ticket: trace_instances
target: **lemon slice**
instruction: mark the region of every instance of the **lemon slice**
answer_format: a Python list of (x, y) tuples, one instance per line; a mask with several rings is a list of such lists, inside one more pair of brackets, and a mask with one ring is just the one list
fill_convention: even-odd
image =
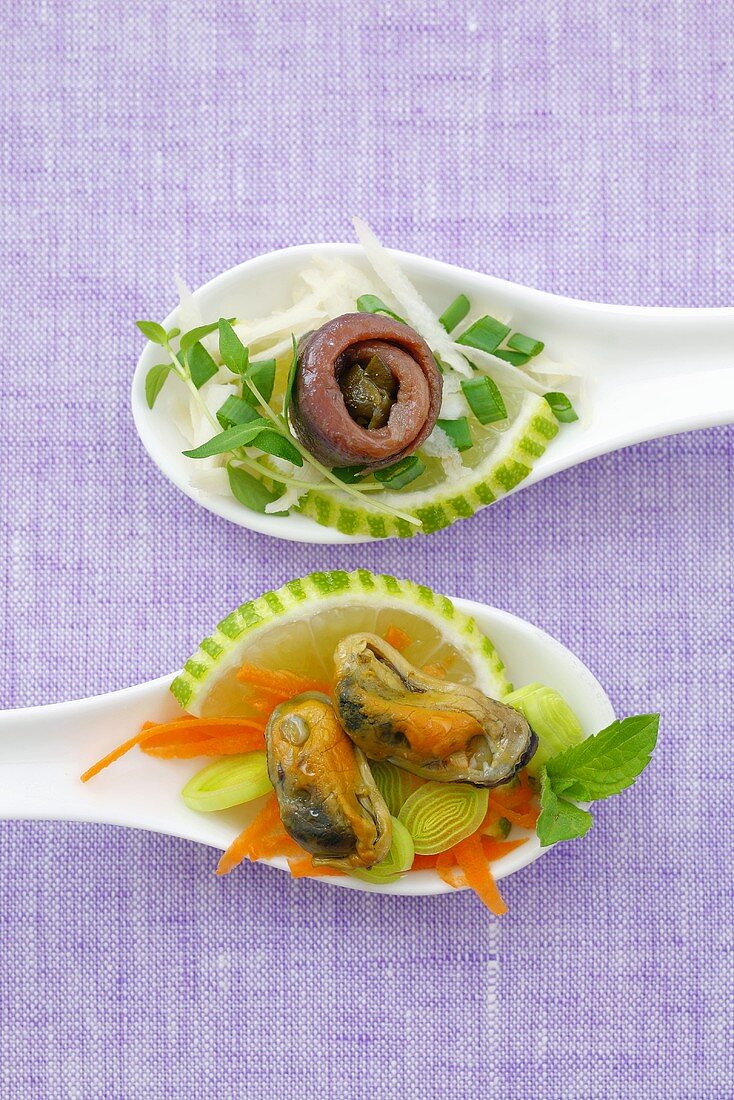
[(361, 569), (350, 573), (340, 571), (316, 572), (244, 604), (222, 621), (212, 635), (206, 638), (170, 687), (181, 706), (195, 715), (251, 715), (251, 688), (237, 680), (236, 674), (243, 662), (268, 668), (288, 670), (318, 680), (330, 681), (333, 675), (333, 654), (338, 642), (349, 633), (369, 631), (382, 635), (391, 627), (404, 631), (412, 639), (404, 655), (417, 666), (440, 665), (450, 680), (472, 684), (494, 698), (501, 698), (512, 689), (504, 674), (504, 666), (492, 643), (484, 636), (473, 619), (457, 610), (450, 600), (421, 585)]
[(533, 394), (525, 394), (513, 405), (508, 401), (509, 426), (502, 431), (472, 421), (471, 429), (475, 439), (474, 446), (463, 454), (465, 474), (448, 480), (440, 462), (436, 459), (425, 460), (426, 470), (410, 489), (370, 494), (370, 500), (376, 503), (384, 502), (421, 520), (420, 529), (402, 519), (354, 504), (354, 499), (336, 490), (319, 489), (310, 491), (297, 508), (321, 525), (333, 527), (346, 534), (383, 538), (392, 536), (409, 537), (417, 533), (429, 534), (448, 526), (460, 518), (468, 517), (517, 486), (530, 473), (534, 463), (543, 453), (558, 431), (558, 423), (545, 398)]

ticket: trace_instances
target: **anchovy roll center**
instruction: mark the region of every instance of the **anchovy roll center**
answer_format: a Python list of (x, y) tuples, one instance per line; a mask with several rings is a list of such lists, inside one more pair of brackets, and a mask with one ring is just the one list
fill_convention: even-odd
[(362, 465), (372, 470), (388, 466), (413, 453), (433, 431), (440, 408), (442, 395), (442, 376), (427, 344), (410, 326), (376, 314), (353, 313), (339, 316), (305, 338), (299, 347), (293, 401), (290, 414), (292, 430), (315, 458), (332, 467)]

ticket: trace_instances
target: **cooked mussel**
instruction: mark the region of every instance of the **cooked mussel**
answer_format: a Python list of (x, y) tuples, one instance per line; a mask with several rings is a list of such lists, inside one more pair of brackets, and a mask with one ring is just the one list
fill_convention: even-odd
[(272, 712), (265, 733), (269, 776), (275, 790), (284, 827), (297, 843), (314, 857), (315, 862), (327, 863), (344, 868), (368, 868), (386, 858), (391, 842), (391, 822), (388, 809), (373, 779), (365, 756), (346, 734), (338, 721), (329, 697), (315, 693), (305, 693), (282, 704)]
[(488, 788), (507, 782), (532, 757), (538, 741), (522, 714), (465, 684), (447, 682), (420, 671), (391, 646), (374, 634), (362, 633), (343, 638), (335, 652), (336, 687), (333, 695), (338, 719), (357, 746), (372, 760), (390, 759), (396, 765), (424, 777), (439, 781), (464, 782)]

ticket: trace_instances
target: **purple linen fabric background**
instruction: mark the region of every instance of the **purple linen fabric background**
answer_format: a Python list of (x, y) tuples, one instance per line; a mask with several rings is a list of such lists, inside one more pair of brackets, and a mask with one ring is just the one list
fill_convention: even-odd
[(145, 458), (128, 413), (128, 388), (141, 343), (131, 320), (162, 316), (174, 301), (173, 270), (195, 285), (249, 256), (291, 243), (350, 238), (349, 214), (365, 215), (386, 242), (563, 294), (617, 302), (697, 306), (734, 305), (732, 102), (734, 39), (731, 11), (716, 0), (649, 2), (398, 3), (175, 0), (141, 5), (5, 1), (0, 60), (2, 127), (0, 466), (2, 598), (0, 701), (9, 708), (100, 693), (171, 671), (218, 618), (240, 600), (315, 568), (369, 566), (510, 609), (557, 635), (597, 672), (621, 714), (657, 707), (663, 712), (661, 744), (652, 766), (632, 792), (598, 809), (592, 833), (503, 884), (510, 914), (496, 922), (470, 894), (431, 900), (360, 897), (253, 866), (218, 882), (210, 849), (153, 835), (71, 824), (3, 823), (0, 827), (0, 1087), (4, 1098), (476, 1097), (491, 1098), (731, 1097), (732, 1066), (731, 679), (732, 431), (720, 428), (639, 446), (565, 473), (429, 540), (331, 549), (276, 542), (229, 526), (178, 495)]

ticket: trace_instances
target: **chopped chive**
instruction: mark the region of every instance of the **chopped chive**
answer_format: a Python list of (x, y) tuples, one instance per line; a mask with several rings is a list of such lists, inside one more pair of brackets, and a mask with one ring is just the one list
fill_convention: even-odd
[(200, 342), (195, 342), (188, 352), (187, 361), (191, 379), (196, 389), (200, 389), (204, 384), (218, 372), (218, 367), (212, 357)]
[(460, 452), (470, 449), (473, 445), (472, 439), (467, 418), (461, 417), (453, 420), (443, 419), (437, 419), (437, 426), (451, 439), (455, 446)]
[(496, 349), (510, 333), (510, 327), (490, 316), (486, 315), (476, 321), (455, 341), (462, 345), (476, 348), (489, 353), (494, 353)]
[(507, 343), (508, 348), (526, 355), (529, 357), (534, 357), (541, 353), (544, 349), (544, 343), (533, 338), (526, 336), (521, 333), (514, 333)]
[(508, 362), (514, 366), (523, 366), (528, 363), (531, 357), (525, 353), (507, 349), (497, 349), (494, 353), (496, 356)]
[(492, 379), (486, 376), (461, 380), (461, 387), (465, 397), (472, 411), (481, 424), (487, 424), (502, 420), (507, 417), (507, 411), (500, 390)]
[(358, 465), (348, 467), (333, 468), (331, 472), (341, 481), (346, 484), (355, 484), (361, 480), (360, 476), (366, 467)]
[(470, 310), (470, 303), (468, 299), (464, 294), (459, 294), (439, 318), (439, 322), (449, 334), (467, 316)]
[(405, 320), (394, 312), (380, 299), (376, 295), (366, 294), (357, 299), (357, 308), (359, 312), (378, 314), (384, 314), (405, 325)]
[(374, 475), (375, 479), (384, 484), (388, 488), (395, 490), (402, 489), (420, 476), (425, 470), (425, 466), (422, 460), (416, 455), (410, 455), (392, 466), (376, 471)]
[(579, 419), (578, 415), (575, 411), (571, 402), (567, 395), (561, 392), (549, 392), (544, 395), (556, 418), (559, 422), (568, 423), (576, 421)]
[(231, 394), (216, 413), (217, 419), (224, 430), (237, 424), (244, 424), (261, 419), (258, 413), (247, 400)]
[[(274, 386), (276, 366), (276, 361), (273, 359), (250, 363), (244, 373), (244, 377), (251, 381), (258, 391), (265, 402), (270, 400)], [(257, 399), (250, 389), (243, 383), (243, 398), (253, 404), (257, 404)]]

